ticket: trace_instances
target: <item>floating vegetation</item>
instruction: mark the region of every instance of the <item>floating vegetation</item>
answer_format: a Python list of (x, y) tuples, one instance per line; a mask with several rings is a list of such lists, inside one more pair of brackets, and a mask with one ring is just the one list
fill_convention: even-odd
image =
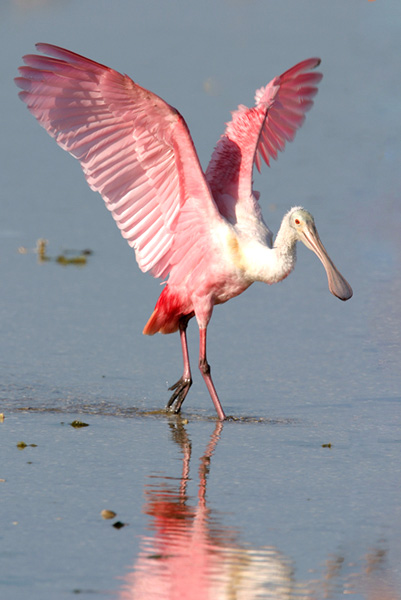
[(45, 238), (40, 238), (37, 242), (36, 250), (38, 257), (39, 262), (42, 262), (50, 259), (47, 257), (46, 250), (48, 242)]
[(59, 264), (66, 266), (64, 265), (76, 265), (81, 266), (86, 264), (87, 260), (86, 256), (85, 255), (81, 255), (69, 258), (68, 258), (64, 255), (60, 255), (54, 260)]
[(115, 516), (116, 518), (116, 513), (114, 511), (106, 509), (105, 509), (100, 512), (102, 519), (113, 519)]
[(37, 444), (33, 444), (35, 443), (28, 444), (23, 441), (19, 441), (17, 444), (17, 448), (21, 450), (24, 449), (29, 446), (32, 447), (37, 447)]
[(78, 420), (75, 420), (70, 423), (70, 424), (72, 427), (77, 428), (87, 427), (90, 425), (86, 423)]
[(78, 266), (84, 266), (87, 262), (87, 257), (93, 253), (90, 249), (86, 249), (79, 251), (71, 250), (67, 250), (55, 257), (52, 257), (47, 254), (47, 249), (48, 241), (44, 238), (37, 239), (36, 247), (33, 249), (29, 249), (25, 247), (19, 247), (17, 251), (21, 254), (36, 253), (38, 258), (38, 263), (55, 262), (63, 266), (73, 265)]

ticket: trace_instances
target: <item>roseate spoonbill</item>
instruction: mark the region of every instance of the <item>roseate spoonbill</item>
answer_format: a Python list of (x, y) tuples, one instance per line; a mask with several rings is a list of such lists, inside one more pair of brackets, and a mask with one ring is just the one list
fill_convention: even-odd
[(352, 289), (333, 264), (319, 238), (312, 215), (301, 207), (295, 207), (285, 214), (274, 243), (272, 233), (264, 222), (258, 202), (259, 194), (252, 189), (253, 164), (260, 170), (262, 158), (268, 165), (294, 136), (312, 105), (322, 75), (312, 70), (320, 64), (320, 59), (312, 58), (301, 62), (256, 91), (254, 108), (239, 106), (217, 144), (206, 172), (202, 171), (188, 128), (180, 113), (157, 96), (116, 71), (65, 49), (47, 44), (37, 44), (37, 50), (49, 56), (26, 55), (15, 84), (23, 90), (19, 95), (30, 111), (58, 144), (80, 161), (89, 186), (100, 193), (125, 238), (134, 249), (139, 267), (156, 277), (169, 278), (144, 329), (144, 334), (180, 332), (184, 368), (182, 377), (169, 389), (174, 391), (167, 405), (168, 410), (179, 412), (192, 383), (186, 336), (187, 322), (195, 315), (200, 331), (199, 367), (220, 420), (225, 416), (212, 380), (206, 353), (206, 333), (214, 305), (223, 303), (243, 292), (256, 280), (272, 284), (285, 278), (294, 268), (296, 257), (296, 242), (301, 241), (317, 255), (325, 268), (331, 293), (344, 301), (352, 297)]

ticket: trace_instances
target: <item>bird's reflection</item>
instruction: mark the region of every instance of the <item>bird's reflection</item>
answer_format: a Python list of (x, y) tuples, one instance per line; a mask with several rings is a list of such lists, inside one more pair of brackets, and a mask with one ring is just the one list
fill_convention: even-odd
[[(344, 557), (335, 556), (326, 561), (326, 569), (321, 578), (300, 583), (296, 581), (292, 561), (273, 547), (249, 548), (239, 541), (239, 532), (223, 525), (220, 517), (207, 507), (206, 486), (212, 458), (224, 426), (222, 422), (217, 423), (204, 453), (200, 459), (198, 474), (198, 494), (196, 499), (188, 494), (187, 489), (190, 480), (191, 443), (182, 420), (178, 418), (169, 424), (174, 441), (180, 446), (183, 456), (181, 478), (173, 478), (151, 476), (152, 482), (145, 487), (146, 502), (143, 511), (150, 517), (149, 534), (142, 539), (140, 552), (133, 569), (125, 575), (118, 597), (122, 600), (313, 600), (320, 598), (336, 598), (344, 593), (372, 600), (400, 600), (389, 587), (378, 586), (383, 577), (377, 578), (375, 569), (364, 568), (358, 573), (343, 573)], [(380, 563), (384, 557), (381, 549), (369, 556), (380, 556)], [(373, 565), (372, 560), (367, 560), (367, 565)]]
[(242, 548), (237, 541), (238, 533), (222, 525), (207, 506), (206, 497), (206, 485), (212, 456), (220, 437), (223, 423), (217, 423), (204, 454), (201, 458), (198, 473), (198, 497), (196, 502), (187, 493), (191, 454), (191, 444), (182, 420), (170, 424), (174, 440), (180, 445), (183, 455), (182, 477), (178, 480), (154, 477), (151, 484), (145, 487), (146, 502), (144, 510), (151, 518), (152, 535), (142, 539), (142, 546), (134, 570), (126, 575), (124, 585), (120, 593), (120, 599), (172, 600), (223, 599), (289, 598), (292, 575), (292, 568), (274, 549), (254, 550)]

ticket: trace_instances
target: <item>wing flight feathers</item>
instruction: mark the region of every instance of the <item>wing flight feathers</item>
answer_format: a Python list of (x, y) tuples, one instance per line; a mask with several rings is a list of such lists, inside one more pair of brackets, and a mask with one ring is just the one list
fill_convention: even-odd
[[(208, 222), (220, 217), (201, 169), (197, 155), (185, 121), (177, 111), (156, 95), (134, 83), (128, 76), (67, 50), (48, 44), (37, 44), (37, 50), (50, 56), (28, 55), (24, 57), (25, 66), (21, 67), (16, 82), (21, 89), (20, 96), (30, 111), (59, 145), (79, 160), (89, 185), (94, 190), (100, 192), (123, 235), (135, 250), (138, 263), (143, 272), (150, 270), (155, 277), (166, 277), (174, 265), (174, 246), (189, 248), (194, 235), (206, 235)], [(186, 202), (192, 218), (192, 233), (179, 231), (178, 216)]]
[(310, 58), (298, 64), (272, 80), (268, 85), (257, 90), (255, 96), (255, 106), (251, 108), (241, 105), (232, 114), (232, 120), (227, 124), (225, 132), (217, 143), (206, 173), (207, 180), (217, 203), (222, 195), (227, 194), (240, 200), (249, 198), (252, 193), (252, 178), (253, 164), (260, 171), (262, 159), (269, 165), (271, 158), (277, 159), (278, 152), (284, 150), (286, 142), (294, 139), (296, 131), (303, 123), (306, 112), (313, 106), (313, 98), (317, 92), (317, 85), (323, 77), (321, 73), (310, 71), (320, 65), (320, 58)]

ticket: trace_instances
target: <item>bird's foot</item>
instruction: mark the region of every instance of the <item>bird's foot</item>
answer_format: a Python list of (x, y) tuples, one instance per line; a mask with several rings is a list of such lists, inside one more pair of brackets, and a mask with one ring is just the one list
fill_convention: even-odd
[(174, 391), (170, 398), (166, 406), (167, 410), (178, 414), (192, 384), (192, 378), (187, 378), (181, 377), (175, 384), (168, 388), (169, 390)]

